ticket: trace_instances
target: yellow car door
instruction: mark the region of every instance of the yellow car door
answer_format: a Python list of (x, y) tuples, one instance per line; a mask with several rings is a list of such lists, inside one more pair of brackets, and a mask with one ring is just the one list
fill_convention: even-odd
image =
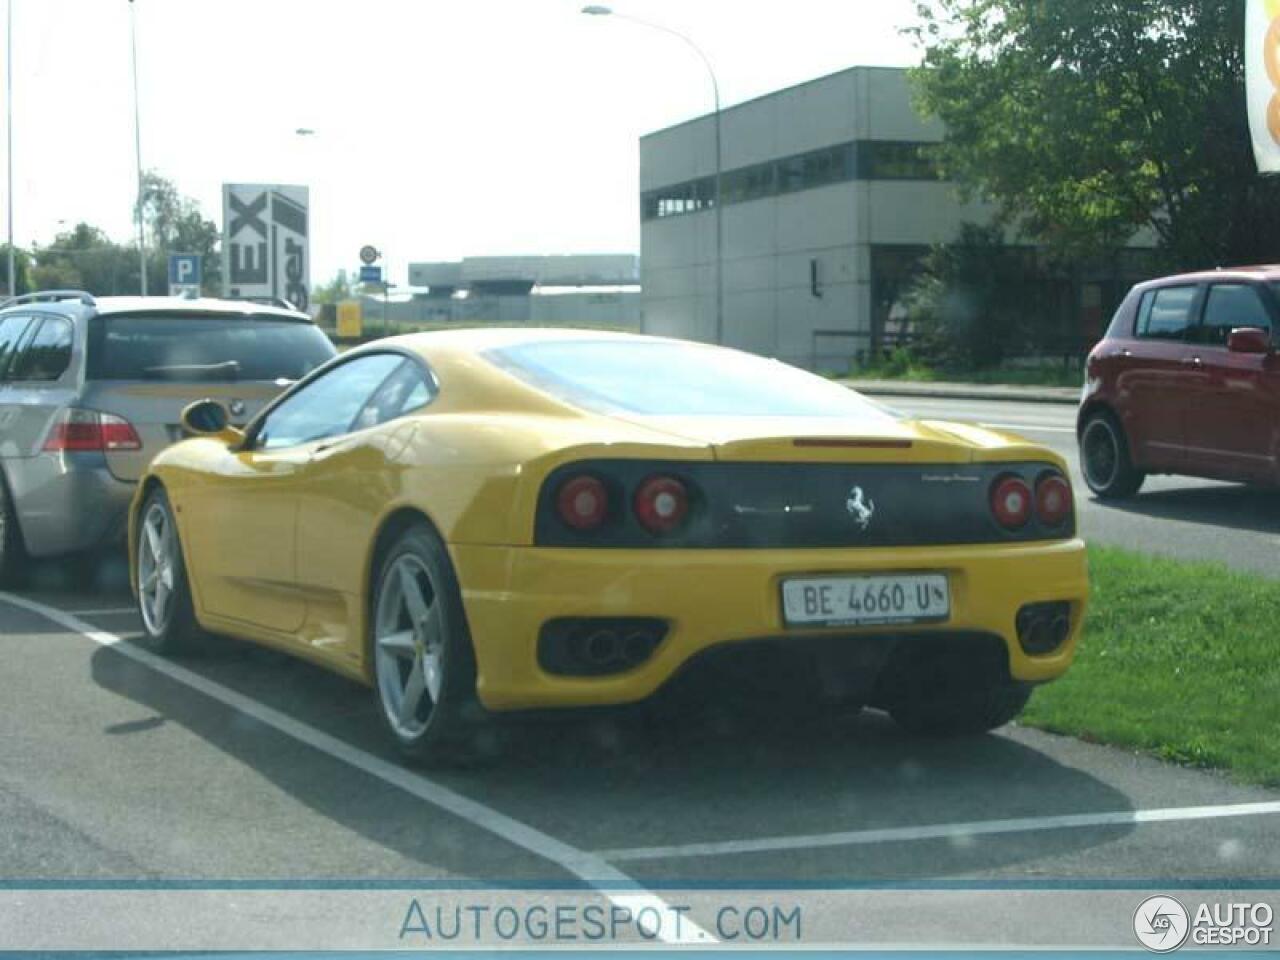
[(401, 455), (408, 448), (417, 424), (405, 415), (423, 409), (436, 394), (429, 371), (416, 359), (404, 358), (357, 414), (351, 434), (333, 437), (316, 447), (302, 473), (298, 514), (298, 577), (307, 590), (309, 609), (303, 636), (305, 642), (351, 660), (361, 657), (360, 639), (351, 630), (361, 608), (367, 548), (387, 504), (400, 496), (400, 476), (405, 468)]
[(350, 432), (357, 416), (390, 373), (403, 362), (402, 354), (362, 354), (329, 367), (283, 396), (250, 431), (246, 441), (206, 493), (194, 496), (195, 515), (188, 518), (199, 601), (203, 610), (214, 617), (248, 623), (277, 633), (297, 634), (307, 615), (307, 583), (299, 576), (297, 530), (302, 494), (312, 481), (307, 468), (316, 452)]

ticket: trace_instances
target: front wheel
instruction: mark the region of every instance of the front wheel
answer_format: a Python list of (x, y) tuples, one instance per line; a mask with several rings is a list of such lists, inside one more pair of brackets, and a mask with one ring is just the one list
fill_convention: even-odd
[(137, 599), (145, 637), (151, 649), (166, 654), (190, 651), (201, 639), (202, 632), (195, 618), (192, 598), (173, 509), (163, 489), (157, 487), (147, 498), (140, 513), (137, 535)]
[(1144, 482), (1145, 474), (1134, 467), (1124, 432), (1114, 417), (1105, 411), (1099, 411), (1090, 416), (1080, 433), (1080, 458), (1083, 475), (1089, 488), (1100, 498), (1113, 499), (1131, 496), (1137, 492)]
[(401, 754), (408, 760), (428, 762), (462, 758), (469, 728), (483, 716), (475, 695), (476, 668), (457, 582), (443, 542), (422, 524), (405, 531), (383, 557), (375, 583), (371, 637), (374, 689), (380, 718)]

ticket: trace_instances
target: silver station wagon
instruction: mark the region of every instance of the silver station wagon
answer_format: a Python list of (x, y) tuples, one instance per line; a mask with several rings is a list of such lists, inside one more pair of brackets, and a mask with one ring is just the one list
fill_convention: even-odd
[(30, 558), (72, 554), (124, 539), (127, 509), (136, 483), (155, 454), (182, 437), (179, 413), (194, 400), (214, 397), (227, 405), (237, 423), (244, 423), (284, 388), (336, 354), (332, 344), (304, 313), (258, 303), (207, 299), (95, 297), (80, 291), (51, 291), (15, 298), (0, 304), (0, 587), (20, 581)]

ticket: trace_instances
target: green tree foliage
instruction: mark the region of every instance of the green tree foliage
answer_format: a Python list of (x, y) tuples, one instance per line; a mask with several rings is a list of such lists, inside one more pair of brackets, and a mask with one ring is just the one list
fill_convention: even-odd
[(322, 304), (336, 304), (355, 295), (356, 287), (346, 269), (340, 269), (328, 283), (315, 287), (311, 293), (311, 299), (313, 303)]
[[(33, 247), (29, 278), (34, 289), (70, 288), (87, 290), (98, 295), (138, 294), (140, 262), (136, 243), (118, 244), (98, 228), (82, 221), (70, 230), (58, 234), (50, 245)], [(162, 294), (168, 291), (167, 265), (169, 253), (201, 253), (203, 260), (203, 291), (219, 296), (221, 285), (218, 226), (204, 217), (196, 201), (181, 195), (173, 183), (151, 171), (144, 175), (142, 203), (147, 245), (147, 274), (149, 294)]]
[(179, 193), (174, 183), (152, 170), (143, 174), (142, 205), (147, 236), (148, 255), (148, 283), (153, 291), (167, 290), (167, 258), (170, 253), (189, 253), (202, 255), (203, 291), (210, 295), (221, 295), (221, 262), (218, 247), (220, 237), (217, 224), (205, 218), (197, 202)]
[(905, 304), (914, 334), (913, 353), (928, 363), (946, 369), (973, 370), (997, 366), (1009, 355), (1043, 345), (1048, 317), (1045, 311), (1028, 310), (1028, 305), (1043, 301), (1049, 276), (1037, 267), (1032, 249), (1007, 246), (1000, 227), (964, 224), (955, 243), (935, 247), (926, 258), (922, 272), (906, 293)]
[(920, 24), (913, 31), (924, 52), (923, 66), (912, 74), (920, 107), (945, 122), (949, 135), (938, 156), (947, 175), (998, 204), (1005, 220), (1028, 237), (1073, 254), (1094, 254), (1122, 244), (1141, 227), (1152, 230), (1170, 266), (1185, 268), (1280, 260), (1280, 236), (1274, 228), (1280, 209), (1280, 179), (1258, 177), (1249, 141), (1244, 85), (1242, 0), (939, 0), (918, 6)]
[[(19, 295), (29, 292), (33, 289), (31, 275), (31, 256), (27, 251), (15, 247), (14, 252), (15, 272), (17, 281), (15, 289), (15, 293)], [(7, 295), (9, 291), (8, 260), (9, 248), (7, 244), (0, 244), (0, 295)]]

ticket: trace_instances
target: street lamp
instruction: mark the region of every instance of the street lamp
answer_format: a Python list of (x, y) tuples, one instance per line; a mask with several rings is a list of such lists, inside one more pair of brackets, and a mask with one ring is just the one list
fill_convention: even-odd
[(147, 297), (147, 272), (143, 200), (143, 172), (141, 156), (140, 125), (140, 110), (138, 94), (138, 80), (136, 34), (136, 17), (134, 0), (128, 0), (130, 15), (130, 40), (134, 105), (135, 151), (137, 178), (137, 189), (136, 208), (140, 265), (140, 292), (143, 297)]
[(7, 241), (8, 245), (7, 258), (9, 293), (10, 298), (17, 295), (16, 285), (14, 235), (13, 145), (12, 106), (13, 95), (12, 46), (12, 14), (13, 0), (8, 0), (6, 12), (6, 133), (7, 155)]
[(723, 220), (722, 199), (722, 175), (723, 171), (721, 121), (721, 104), (718, 83), (712, 64), (704, 52), (691, 38), (669, 27), (626, 14), (619, 13), (607, 6), (593, 4), (582, 8), (581, 13), (591, 16), (611, 16), (662, 32), (678, 38), (695, 52), (706, 68), (712, 84), (714, 108), (715, 166), (714, 189), (714, 205), (716, 246), (715, 265), (716, 269), (715, 292), (715, 343), (722, 344), (724, 340)]

